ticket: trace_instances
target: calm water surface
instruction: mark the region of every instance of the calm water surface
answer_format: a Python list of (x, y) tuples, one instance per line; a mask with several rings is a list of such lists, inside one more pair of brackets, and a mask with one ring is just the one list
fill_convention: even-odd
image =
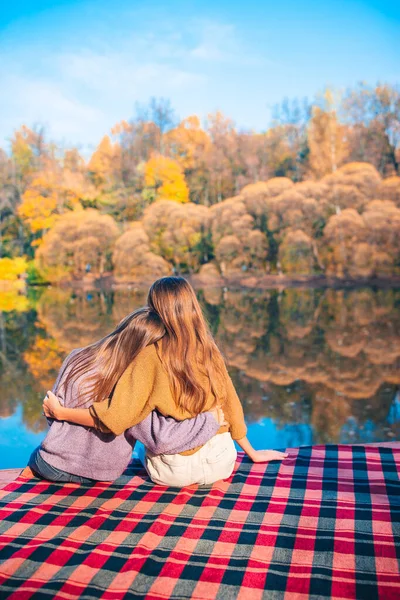
[[(365, 289), (350, 290), (316, 289), (295, 289), (255, 291), (214, 288), (197, 291), (215, 337), (227, 360), (232, 378), (243, 403), (251, 441), (258, 448), (280, 448), (311, 444), (338, 443), (358, 443), (400, 440), (400, 289)], [(81, 347), (103, 337), (131, 310), (145, 303), (146, 290), (131, 290), (79, 292), (49, 288), (41, 291), (31, 291), (27, 299), (6, 300), (0, 320), (0, 468), (24, 466), (32, 450), (45, 435), (46, 422), (40, 413), (44, 392), (51, 387), (64, 356), (75, 347)]]

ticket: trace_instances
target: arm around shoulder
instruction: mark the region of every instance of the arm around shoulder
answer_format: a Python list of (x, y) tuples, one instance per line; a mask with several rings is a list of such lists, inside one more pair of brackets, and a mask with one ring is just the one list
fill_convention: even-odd
[(116, 435), (120, 435), (128, 429), (143, 420), (152, 410), (148, 403), (154, 383), (156, 365), (152, 355), (144, 349), (127, 368), (119, 380), (111, 398), (93, 404), (91, 408), (91, 414), (93, 418), (97, 419), (110, 431)]
[(211, 412), (201, 413), (193, 418), (182, 421), (177, 421), (173, 418), (164, 416), (154, 410), (142, 421), (133, 427), (129, 429), (129, 436), (142, 442), (150, 452), (157, 455), (162, 454), (175, 454), (198, 447), (203, 445), (216, 434), (220, 426), (218, 422)]

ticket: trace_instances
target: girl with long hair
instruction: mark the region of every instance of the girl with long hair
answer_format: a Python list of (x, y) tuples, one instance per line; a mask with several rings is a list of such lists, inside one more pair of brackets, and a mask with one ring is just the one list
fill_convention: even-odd
[[(114, 480), (121, 475), (130, 461), (136, 440), (141, 441), (153, 454), (181, 452), (206, 442), (217, 432), (222, 415), (221, 411), (213, 413), (203, 413), (192, 419), (179, 422), (170, 417), (163, 416), (154, 409), (138, 424), (117, 435), (63, 421), (49, 420), (49, 432), (41, 444), (32, 454), (28, 465), (40, 477), (54, 481), (83, 483), (95, 480)], [(61, 368), (51, 395), (66, 408), (89, 407), (95, 399), (109, 397), (123, 373), (147, 345), (157, 343), (165, 334), (165, 328), (158, 314), (147, 306), (130, 314), (106, 337), (85, 348), (74, 350), (66, 359)]]
[(210, 333), (193, 289), (183, 277), (163, 277), (152, 284), (148, 296), (148, 307), (160, 318), (166, 333), (153, 343), (146, 345), (127, 366), (110, 395), (99, 395), (90, 408), (70, 409), (61, 406), (55, 397), (49, 395), (44, 402), (44, 410), (47, 415), (59, 420), (66, 420), (118, 435), (141, 422), (154, 410), (178, 420), (193, 418), (221, 404), (226, 421), (219, 429), (217, 434), (199, 448), (183, 451), (179, 453), (156, 455), (150, 451), (146, 452), (145, 465), (152, 480), (157, 483), (182, 487), (194, 483), (206, 485), (230, 476), (234, 467), (236, 456), (234, 439), (253, 462), (265, 462), (284, 459), (288, 454), (269, 450), (254, 450), (246, 436), (246, 427), (242, 407), (226, 368), (223, 358)]

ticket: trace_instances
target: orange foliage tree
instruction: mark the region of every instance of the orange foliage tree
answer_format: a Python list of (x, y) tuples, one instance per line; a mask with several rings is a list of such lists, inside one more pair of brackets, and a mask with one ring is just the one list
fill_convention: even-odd
[(132, 280), (141, 281), (149, 279), (153, 279), (167, 275), (171, 273), (171, 267), (169, 263), (160, 256), (151, 251), (149, 237), (140, 223), (134, 223), (131, 228), (124, 232), (117, 240), (114, 249), (112, 258), (113, 262), (115, 275), (118, 280)]
[(72, 211), (61, 216), (51, 231), (47, 233), (37, 253), (38, 264), (51, 282), (67, 277), (82, 277), (89, 267), (92, 275), (101, 276), (108, 266), (113, 246), (118, 233), (118, 228), (112, 217), (108, 215), (103, 215), (93, 209)]

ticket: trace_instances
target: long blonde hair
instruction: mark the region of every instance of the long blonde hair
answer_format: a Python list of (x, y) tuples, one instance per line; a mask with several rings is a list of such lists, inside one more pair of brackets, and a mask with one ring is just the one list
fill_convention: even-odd
[(81, 392), (79, 405), (83, 404), (90, 399), (94, 402), (109, 398), (122, 374), (143, 348), (160, 340), (165, 333), (165, 328), (159, 315), (148, 307), (144, 307), (134, 311), (125, 317), (112, 332), (100, 340), (76, 352), (68, 363), (65, 378), (62, 377), (62, 385), (65, 389), (77, 382), (79, 387), (79, 380), (85, 379), (84, 388)]
[(159, 356), (165, 367), (169, 376), (171, 391), (178, 406), (194, 415), (198, 414), (204, 410), (208, 396), (210, 392), (219, 400), (223, 400), (224, 394), (224, 386), (219, 385), (223, 379), (223, 358), (213, 339), (202, 312), (195, 293), (188, 281), (181, 277), (163, 277), (154, 282), (149, 291), (147, 303), (149, 307), (159, 315), (167, 332), (156, 346), (159, 350)]

